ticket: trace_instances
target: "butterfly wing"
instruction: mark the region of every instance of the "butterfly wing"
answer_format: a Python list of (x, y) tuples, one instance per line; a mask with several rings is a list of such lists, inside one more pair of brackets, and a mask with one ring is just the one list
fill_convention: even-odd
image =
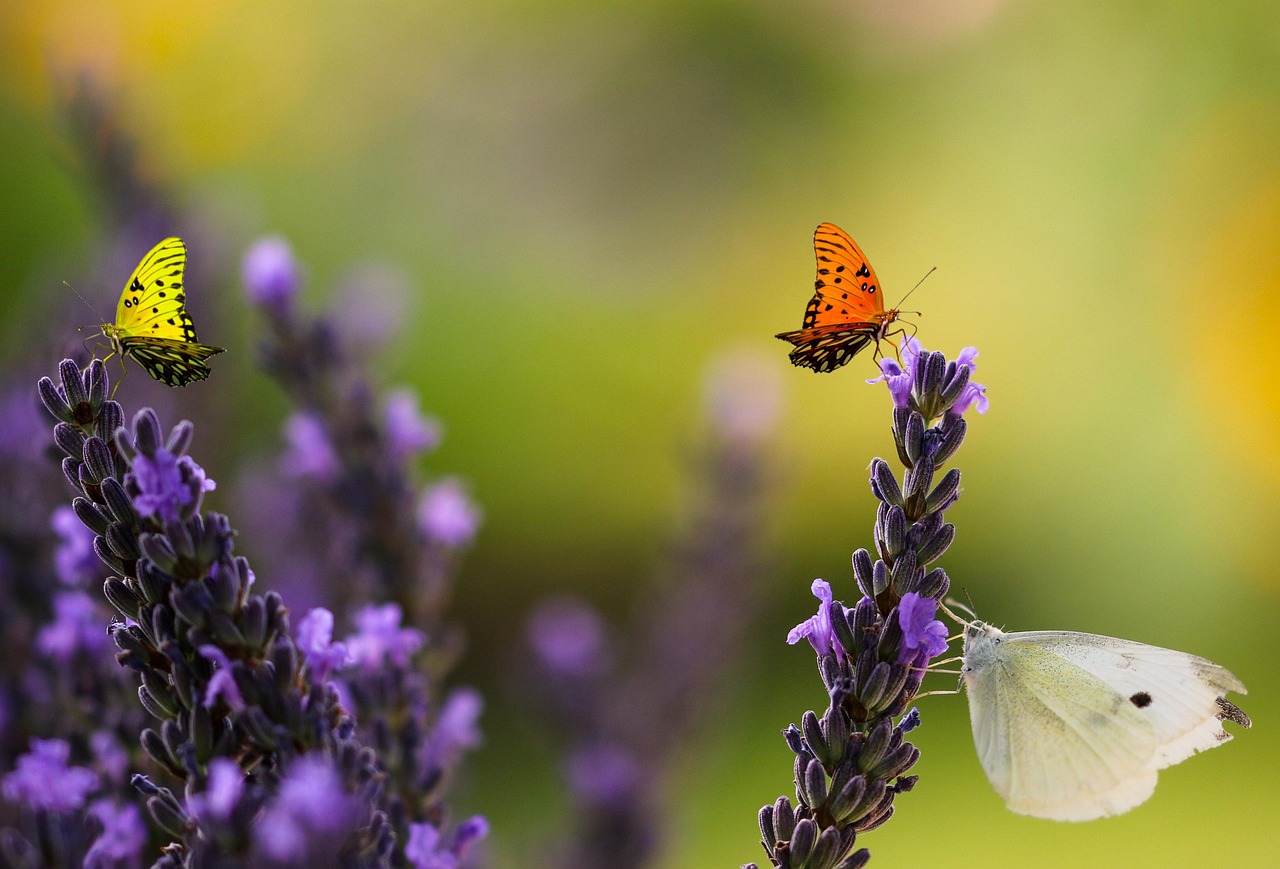
[(1247, 716), (1224, 698), (1228, 692), (1247, 693), (1243, 684), (1225, 668), (1198, 656), (1128, 640), (1074, 632), (1040, 631), (1017, 633), (1020, 642), (1029, 643), (1056, 655), (1093, 674), (1130, 701), (1151, 724), (1159, 744), (1154, 760), (1157, 769), (1175, 764), (1199, 752), (1231, 740), (1221, 723), (1227, 718), (1250, 727)]
[(133, 273), (123, 291), (117, 309), (115, 326), (120, 337), (145, 337), (195, 342), (197, 338), (193, 322), (185, 307), (184, 275), (186, 260), (186, 246), (180, 238), (170, 237), (160, 242), (147, 253)]
[(814, 241), (817, 270), (814, 295), (807, 306), (800, 330), (780, 333), (776, 337), (796, 345), (789, 357), (793, 364), (820, 372), (829, 372), (845, 363), (879, 336), (886, 317), (879, 282), (866, 257), (850, 236), (834, 224), (822, 223), (815, 230)]
[(1146, 800), (1154, 790), (1157, 770), (1229, 738), (1220, 725), (1224, 716), (1248, 723), (1242, 712), (1220, 698), (1228, 690), (1243, 690), (1239, 682), (1224, 669), (1194, 656), (1123, 640), (1069, 632), (1029, 632), (1005, 634), (977, 623), (966, 638), (965, 671), (975, 743), (984, 772), (1012, 811), (1057, 820), (1086, 820), (1127, 811)]
[(170, 386), (184, 386), (191, 382), (206, 379), (212, 371), (204, 361), (214, 355), (224, 352), (223, 348), (180, 340), (144, 337), (122, 338), (121, 343), (124, 353), (137, 361), (155, 379)]
[(181, 238), (169, 237), (160, 242), (147, 253), (132, 274), (123, 291), (117, 309), (116, 322), (104, 327), (122, 352), (136, 360), (153, 378), (170, 386), (182, 386), (208, 377), (211, 371), (204, 361), (224, 349), (198, 343), (193, 321), (185, 307), (185, 278), (186, 248)]

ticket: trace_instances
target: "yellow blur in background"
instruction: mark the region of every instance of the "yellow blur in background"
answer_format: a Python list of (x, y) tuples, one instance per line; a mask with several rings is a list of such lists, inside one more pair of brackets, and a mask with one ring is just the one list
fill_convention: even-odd
[[(988, 0), (729, 2), (271, 3), (7, 2), (0, 11), (0, 338), (0, 362), (50, 370), (66, 349), (19, 342), (50, 296), (81, 305), (59, 282), (83, 268), (89, 248), (109, 231), (62, 133), (58, 111), (72, 84), (87, 77), (108, 95), (145, 174), (223, 235), (231, 259), (261, 232), (285, 234), (309, 271), (308, 305), (320, 306), (355, 264), (398, 270), (406, 317), (377, 360), (384, 383), (412, 383), (448, 433), (431, 469), (466, 476), (487, 520), (456, 594), (456, 616), (470, 628), (470, 651), (459, 677), (486, 691), (485, 747), (472, 758), (459, 806), (490, 816), (495, 864), (514, 867), (562, 819), (553, 763), (501, 686), (506, 645), (531, 605), (546, 594), (572, 590), (615, 616), (628, 611), (672, 526), (707, 371), (728, 353), (760, 357), (777, 369), (785, 396), (777, 431), (770, 533), (777, 550), (747, 656), (723, 686), (718, 711), (671, 784), (666, 867), (762, 862), (755, 811), (791, 789), (792, 758), (778, 731), (827, 700), (807, 649), (784, 646), (786, 630), (812, 613), (809, 581), (823, 575), (852, 604), (851, 550), (871, 544), (870, 458), (893, 455), (887, 398), (867, 354), (829, 376), (791, 368), (774, 333), (797, 327), (811, 290), (813, 226), (833, 220), (859, 240), (893, 301), (935, 264), (939, 269), (911, 298), (922, 343), (951, 355), (972, 344), (992, 403), (957, 456), (965, 495), (949, 513), (958, 540), (940, 563), (985, 619), (1015, 629), (1080, 629), (1181, 649), (1227, 665), (1253, 692), (1239, 702), (1256, 724), (1228, 746), (1164, 772), (1153, 800), (1123, 817), (1076, 826), (1008, 814), (976, 764), (963, 696), (922, 699), (920, 782), (886, 826), (860, 838), (879, 866), (958, 865), (976, 854), (1033, 856), (1034, 866), (1269, 864), (1280, 858), (1276, 678), (1279, 576), (1273, 555), (1280, 509), (1280, 7), (1268, 2), (1128, 4)], [(235, 279), (191, 294), (202, 339), (230, 348), (206, 386), (224, 402), (282, 413), (274, 387), (253, 369), (254, 324)], [(263, 454), (279, 443), (275, 428), (249, 424), (230, 446)], [(80, 292), (109, 310), (126, 274), (97, 274)]]

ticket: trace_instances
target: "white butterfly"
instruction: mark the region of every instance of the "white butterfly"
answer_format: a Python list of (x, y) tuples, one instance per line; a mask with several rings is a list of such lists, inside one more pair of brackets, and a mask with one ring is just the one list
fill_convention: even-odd
[(1251, 720), (1223, 696), (1229, 691), (1246, 694), (1243, 684), (1225, 668), (1193, 655), (1121, 639), (1067, 631), (1005, 632), (979, 621), (965, 622), (962, 679), (968, 691), (974, 741), (982, 768), (1011, 811), (1052, 820), (1081, 821), (1125, 812), (1149, 799), (1157, 781), (1157, 771), (1231, 739), (1221, 724), (1226, 719), (1248, 728)]

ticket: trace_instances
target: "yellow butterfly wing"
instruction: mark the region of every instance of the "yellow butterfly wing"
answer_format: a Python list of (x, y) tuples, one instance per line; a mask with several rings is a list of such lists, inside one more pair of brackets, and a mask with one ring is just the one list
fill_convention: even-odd
[(184, 242), (180, 238), (170, 237), (157, 244), (141, 261), (124, 288), (117, 307), (115, 328), (122, 338), (143, 336), (193, 342), (197, 340), (193, 323), (185, 308), (184, 274), (186, 261), (186, 250)]
[(207, 378), (211, 371), (204, 361), (215, 354), (223, 352), (223, 348), (198, 343), (193, 321), (185, 307), (185, 278), (186, 248), (181, 238), (169, 237), (160, 242), (147, 253), (134, 271), (121, 294), (114, 324), (105, 324), (103, 330), (121, 354), (134, 358), (154, 379), (172, 386), (183, 386), (190, 382)]

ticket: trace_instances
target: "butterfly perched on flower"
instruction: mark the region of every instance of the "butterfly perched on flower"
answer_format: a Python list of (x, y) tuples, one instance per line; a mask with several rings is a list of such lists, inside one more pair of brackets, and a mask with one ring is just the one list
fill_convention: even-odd
[(781, 333), (775, 336), (796, 346), (788, 356), (795, 366), (812, 368), (815, 372), (829, 372), (843, 365), (870, 343), (886, 340), (890, 326), (900, 316), (897, 309), (885, 309), (880, 284), (866, 257), (850, 236), (834, 224), (822, 222), (815, 231), (814, 244), (817, 263), (815, 294), (808, 304), (799, 330)]
[(211, 371), (205, 361), (213, 355), (224, 352), (223, 348), (198, 343), (193, 322), (185, 307), (185, 280), (186, 248), (181, 238), (169, 237), (160, 242), (144, 256), (124, 288), (117, 309), (115, 322), (101, 324), (102, 335), (110, 341), (113, 352), (134, 359), (155, 379), (170, 386), (183, 386), (194, 381), (206, 379)]

